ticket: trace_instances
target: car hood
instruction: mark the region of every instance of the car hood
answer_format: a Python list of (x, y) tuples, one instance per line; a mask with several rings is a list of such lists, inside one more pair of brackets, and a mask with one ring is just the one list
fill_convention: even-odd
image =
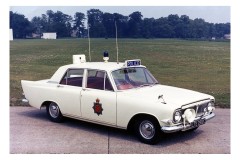
[[(209, 99), (214, 99), (212, 96), (202, 93), (186, 89), (169, 86), (163, 85), (156, 85), (152, 86), (146, 86), (144, 87), (127, 90), (126, 91), (126, 95), (132, 97), (136, 98), (140, 100), (146, 101), (157, 102), (161, 101), (162, 103), (165, 102), (166, 102), (166, 104), (176, 105), (180, 107), (180, 106), (184, 105), (198, 101)], [(162, 95), (162, 99), (161, 97)]]

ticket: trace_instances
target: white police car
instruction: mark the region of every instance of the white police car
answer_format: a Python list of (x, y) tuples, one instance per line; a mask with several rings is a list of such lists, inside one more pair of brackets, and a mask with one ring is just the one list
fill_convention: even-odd
[(62, 121), (63, 117), (68, 117), (108, 126), (124, 129), (133, 129), (140, 140), (145, 143), (149, 144), (153, 144), (157, 143), (164, 133), (190, 130), (194, 130), (216, 115), (213, 113), (214, 107), (214, 97), (209, 95), (193, 91), (159, 84), (152, 74), (148, 71), (146, 67), (142, 65), (140, 60), (128, 60), (123, 63), (111, 62), (107, 62), (108, 59), (105, 54), (104, 62), (86, 62), (85, 55), (73, 55), (73, 64), (67, 65), (60, 67), (50, 79), (37, 81), (30, 81), (22, 80), (21, 82), (25, 97), (27, 102), (32, 106), (38, 108), (45, 107), (50, 120), (57, 122)]

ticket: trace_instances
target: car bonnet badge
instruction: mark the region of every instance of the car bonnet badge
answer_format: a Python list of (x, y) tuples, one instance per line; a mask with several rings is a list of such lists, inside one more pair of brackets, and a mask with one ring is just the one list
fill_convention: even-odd
[(94, 111), (94, 113), (95, 113), (99, 116), (101, 113), (102, 115), (103, 107), (102, 109), (102, 104), (98, 102), (100, 102), (100, 101), (97, 97), (96, 102), (94, 102), (94, 106), (92, 107)]

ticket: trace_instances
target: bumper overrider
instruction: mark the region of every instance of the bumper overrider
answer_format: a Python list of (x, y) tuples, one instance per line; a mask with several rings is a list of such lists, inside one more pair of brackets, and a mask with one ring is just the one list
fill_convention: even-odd
[(196, 117), (193, 122), (186, 124), (183, 123), (178, 125), (170, 126), (165, 126), (161, 128), (162, 131), (166, 133), (170, 133), (180, 131), (184, 131), (194, 128), (199, 127), (201, 125), (205, 124), (205, 122), (215, 117), (215, 115), (213, 112), (209, 114), (201, 117)]

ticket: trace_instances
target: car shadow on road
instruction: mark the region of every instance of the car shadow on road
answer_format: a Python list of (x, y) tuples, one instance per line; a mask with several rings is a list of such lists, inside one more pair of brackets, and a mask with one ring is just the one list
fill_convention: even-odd
[[(74, 119), (69, 118), (65, 118), (63, 122), (61, 123), (54, 123), (57, 125), (61, 125), (69, 128), (73, 128), (86, 131), (92, 133), (99, 134), (107, 136), (111, 139), (115, 139), (124, 141), (128, 144), (129, 142), (129, 145), (136, 144), (141, 144), (136, 137), (133, 133), (122, 129), (119, 129), (105, 126), (92, 123)], [(164, 135), (159, 143), (155, 145), (153, 145), (150, 147), (159, 148), (173, 145), (177, 143), (183, 143), (187, 144), (189, 140), (194, 139), (203, 132), (200, 128), (195, 131), (189, 132), (181, 132), (166, 134)], [(40, 120), (49, 123), (53, 123), (55, 122), (50, 122), (44, 109), (40, 110), (32, 110), (20, 112), (17, 114), (31, 118)]]
[[(159, 142), (160, 143), (158, 143), (154, 145), (148, 145), (155, 148), (160, 148), (168, 146), (174, 145), (177, 143), (183, 143), (187, 144), (189, 140), (196, 138), (203, 132), (201, 129), (197, 129), (197, 130), (190, 132), (180, 132), (165, 134), (163, 136)], [(123, 130), (112, 128), (109, 129), (109, 130), (111, 137), (115, 138), (116, 139), (121, 139), (133, 142), (134, 143), (140, 143), (143, 145), (147, 145), (142, 143), (141, 143), (134, 134), (133, 132), (130, 132)]]
[(186, 132), (178, 131), (180, 132), (165, 134), (164, 136), (161, 140), (161, 142), (156, 146), (163, 147), (173, 145), (175, 145), (177, 143), (181, 143), (188, 144), (188, 142), (189, 140), (197, 138), (203, 131), (200, 129), (197, 130), (189, 132), (188, 131)]
[(36, 110), (31, 109), (29, 110), (25, 111), (27, 110), (25, 110), (21, 112), (16, 113), (22, 116), (24, 116), (35, 119), (38, 119), (42, 121), (48, 121), (47, 114), (46, 115), (46, 110), (44, 109), (38, 110), (37, 108)]

